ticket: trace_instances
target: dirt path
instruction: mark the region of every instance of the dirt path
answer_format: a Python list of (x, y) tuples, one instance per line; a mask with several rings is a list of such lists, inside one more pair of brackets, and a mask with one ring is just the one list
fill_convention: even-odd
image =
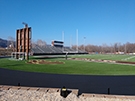
[(93, 62), (103, 63), (116, 64), (128, 65), (132, 65), (135, 66), (135, 62), (130, 62), (124, 61), (120, 61), (106, 60), (97, 59), (83, 58), (69, 58), (67, 59), (76, 60), (82, 61)]

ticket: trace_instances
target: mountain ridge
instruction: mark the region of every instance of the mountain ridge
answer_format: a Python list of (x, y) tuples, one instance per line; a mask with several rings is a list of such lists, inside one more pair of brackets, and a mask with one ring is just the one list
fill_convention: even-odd
[(4, 39), (0, 38), (0, 47), (2, 48), (6, 48), (8, 43), (8, 41)]

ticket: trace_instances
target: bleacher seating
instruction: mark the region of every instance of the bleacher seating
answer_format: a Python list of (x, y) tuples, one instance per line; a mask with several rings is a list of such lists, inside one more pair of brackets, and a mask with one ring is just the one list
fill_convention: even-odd
[(81, 51), (81, 50), (76, 51), (76, 50), (69, 47), (59, 47), (47, 45), (43, 47), (36, 45), (36, 46), (32, 48), (32, 52), (35, 54), (52, 54), (50, 53), (54, 54), (55, 52), (55, 54), (59, 53), (63, 54), (61, 53), (68, 53), (66, 52), (71, 53), (87, 53), (85, 51)]

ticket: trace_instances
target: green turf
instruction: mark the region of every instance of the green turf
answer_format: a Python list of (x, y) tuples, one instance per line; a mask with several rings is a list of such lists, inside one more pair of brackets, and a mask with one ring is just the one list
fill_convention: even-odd
[[(25, 71), (36, 72), (48, 73), (63, 74), (73, 74), (90, 75), (135, 75), (135, 66), (127, 65), (114, 64), (102, 63), (91, 62), (81, 61), (70, 60), (66, 60), (63, 58), (56, 58), (54, 59), (45, 59), (48, 61), (61, 61), (65, 63), (63, 64), (45, 64), (28, 64), (27, 61), (18, 61), (6, 59), (0, 59), (0, 68), (5, 68), (15, 70)], [(76, 56), (79, 57), (85, 57), (83, 56)], [(107, 57), (106, 55), (105, 59)], [(124, 59), (126, 57), (125, 55)], [(90, 56), (89, 54), (88, 57)], [(98, 58), (100, 57), (99, 55)]]
[(98, 59), (109, 60), (113, 60), (124, 61), (128, 61), (135, 62), (135, 55), (115, 55), (111, 54), (109, 55), (103, 54), (94, 54), (90, 55), (74, 55), (70, 57), (84, 58)]

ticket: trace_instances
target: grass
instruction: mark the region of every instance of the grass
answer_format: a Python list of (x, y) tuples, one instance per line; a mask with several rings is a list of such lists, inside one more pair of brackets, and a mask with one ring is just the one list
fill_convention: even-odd
[[(61, 61), (65, 63), (63, 64), (44, 64), (28, 64), (27, 61), (19, 61), (11, 60), (4, 58), (5, 59), (0, 59), (0, 68), (4, 68), (14, 70), (24, 71), (35, 72), (47, 73), (62, 74), (72, 74), (89, 75), (135, 75), (135, 66), (129, 65), (109, 64), (107, 63), (101, 63), (91, 62), (81, 61), (69, 60), (65, 60), (64, 58), (46, 59), (48, 61)], [(110, 56), (108, 55), (95, 55), (95, 58), (94, 55), (84, 55), (82, 56), (75, 56), (78, 57), (85, 58), (87, 57), (92, 58), (90, 57), (97, 59), (106, 59), (108, 58), (113, 59), (117, 59), (117, 60), (122, 58), (128, 58), (128, 56), (124, 55), (122, 57), (117, 55), (115, 56), (111, 56), (114, 58), (110, 58)], [(133, 62), (133, 57), (132, 60)], [(33, 57), (32, 59), (34, 59)]]
[(110, 55), (104, 54), (93, 54), (91, 55), (80, 55), (72, 56), (70, 57), (84, 58), (98, 59), (109, 60), (113, 60), (124, 61), (135, 62), (135, 55), (116, 55), (108, 54)]

